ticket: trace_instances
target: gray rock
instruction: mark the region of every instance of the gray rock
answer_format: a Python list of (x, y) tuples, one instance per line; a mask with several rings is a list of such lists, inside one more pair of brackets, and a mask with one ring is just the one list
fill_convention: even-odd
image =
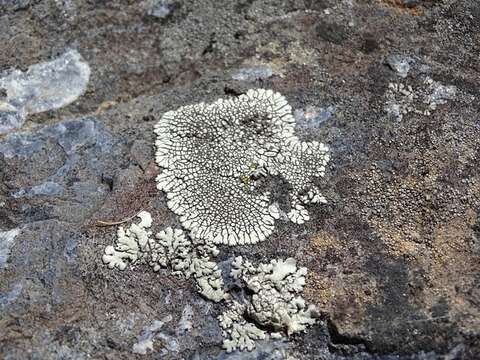
[(173, 0), (148, 0), (143, 3), (147, 10), (147, 14), (154, 17), (162, 19), (166, 18), (171, 14), (174, 9), (176, 4)]
[(192, 306), (190, 304), (186, 305), (182, 312), (182, 316), (179, 322), (178, 323), (176, 330), (176, 336), (180, 336), (185, 334), (191, 330), (193, 326), (192, 320), (193, 316), (193, 310)]
[(16, 11), (28, 8), (31, 4), (34, 1), (30, 0), (0, 0), (0, 8), (4, 8)]
[(395, 71), (400, 77), (405, 78), (407, 77), (410, 70), (410, 66), (414, 61), (411, 57), (402, 55), (401, 55), (392, 54), (388, 56), (386, 60), (391, 69)]
[(288, 360), (288, 344), (279, 340), (267, 340), (263, 341), (259, 341), (255, 349), (251, 352), (245, 351), (246, 352), (236, 351), (228, 353), (222, 351), (219, 355), (211, 357), (206, 355), (196, 354), (190, 358), (193, 360)]
[(401, 3), (405, 6), (411, 8), (418, 6), (420, 4), (420, 0), (401, 0)]
[(294, 111), (294, 115), (296, 122), (297, 127), (302, 128), (310, 128), (315, 127), (332, 118), (336, 111), (336, 106), (320, 107), (312, 106), (308, 105), (303, 109), (297, 109)]
[(0, 116), (0, 133), (11, 129), (20, 127), (25, 120), (18, 117), (24, 117), (29, 114), (33, 114), (59, 108), (74, 102), (77, 98), (85, 92), (90, 76), (90, 69), (88, 65), (76, 50), (69, 50), (59, 57), (49, 62), (32, 65), (26, 72), (12, 70), (0, 79), (0, 89), (6, 90), (6, 101), (17, 113), (11, 111)]
[(267, 79), (273, 75), (273, 69), (268, 65), (256, 65), (256, 66), (241, 68), (237, 70), (232, 73), (232, 79), (240, 81), (250, 81), (263, 80)]
[(153, 156), (153, 145), (143, 140), (135, 140), (131, 147), (130, 152), (132, 157), (143, 170), (145, 170), (148, 164), (152, 162)]
[[(25, 116), (14, 108), (13, 106), (8, 106), (12, 109), (5, 111), (0, 108), (0, 134), (5, 133), (13, 129), (20, 128), (23, 124), (25, 120)], [(1, 101), (0, 104), (1, 106)]]
[[(28, 133), (20, 133), (10, 134), (0, 141), (0, 153), (4, 156), (7, 166), (23, 168), (28, 177), (29, 186), (21, 186), (11, 193), (13, 198), (18, 199), (22, 198), (31, 199), (42, 197), (46, 201), (55, 201), (62, 199), (57, 208), (45, 216), (56, 216), (67, 221), (81, 221), (83, 216), (87, 215), (89, 211), (100, 203), (110, 189), (109, 185), (103, 182), (104, 174), (115, 174), (119, 169), (118, 163), (124, 161), (120, 154), (127, 145), (117, 139), (96, 119), (91, 116), (79, 119), (69, 120), (41, 128)], [(31, 211), (30, 202), (24, 202), (23, 207), (25, 212)], [(49, 164), (46, 172), (44, 164)], [(10, 186), (15, 187), (15, 183)]]
[(7, 261), (10, 254), (10, 249), (12, 246), (16, 236), (20, 233), (20, 229), (16, 228), (8, 231), (0, 231), (0, 270), (5, 267)]
[(20, 283), (18, 283), (13, 285), (13, 287), (9, 291), (4, 294), (0, 293), (0, 310), (2, 310), (15, 301), (20, 295), (24, 286)]
[(160, 336), (160, 331), (164, 325), (172, 320), (172, 316), (166, 316), (162, 321), (154, 320), (150, 326), (145, 327), (140, 335), (137, 339), (137, 342), (133, 346), (132, 351), (137, 354), (145, 355), (149, 351), (154, 351), (154, 342), (156, 338)]
[(62, 194), (64, 189), (64, 187), (52, 181), (47, 181), (45, 182), (31, 187), (30, 189), (26, 190), (22, 188), (13, 194), (13, 198), (19, 198), (25, 196), (31, 197), (40, 195), (47, 196), (56, 196)]
[[(277, 350), (265, 348), (263, 353), (222, 354), (222, 335), (216, 319), (225, 304), (212, 304), (198, 297), (190, 282), (147, 271), (116, 273), (106, 270), (97, 254), (114, 239), (114, 227), (94, 227), (96, 220), (122, 220), (140, 208), (153, 212), (155, 232), (166, 226), (178, 226), (178, 218), (168, 211), (165, 196), (155, 191), (156, 167), (147, 165), (149, 153), (144, 145), (153, 145), (152, 125), (166, 112), (187, 105), (240, 93), (255, 85), (281, 92), (298, 112), (302, 135), (309, 140), (326, 140), (333, 154), (324, 191), (330, 204), (313, 209), (311, 223), (299, 228), (279, 222), (278, 231), (264, 244), (237, 249), (221, 248), (220, 261), (235, 255), (248, 255), (257, 260), (294, 256), (312, 271), (306, 285), (310, 301), (316, 301), (329, 321), (288, 340), (286, 354), (301, 360), (404, 360), (477, 359), (480, 352), (478, 312), (478, 297), (480, 220), (478, 95), (478, 38), (480, 3), (475, 0), (443, 1), (292, 1), (250, 0), (232, 1), (194, 0), (182, 2), (151, 1), (160, 5), (158, 13), (136, 2), (0, 0), (0, 79), (9, 76), (7, 69), (16, 69), (27, 77), (29, 67), (69, 48), (77, 48), (92, 69), (86, 92), (69, 106), (33, 115), (26, 113), (0, 88), (0, 200), (0, 230), (23, 229), (8, 246), (8, 260), (0, 271), (0, 358), (8, 360), (27, 359), (126, 359), (143, 357), (132, 353), (132, 347), (143, 328), (171, 313), (174, 320), (159, 330), (172, 350), (178, 344), (179, 353), (169, 352), (156, 337), (153, 352), (142, 358), (171, 359), (268, 358)], [(389, 81), (412, 87), (416, 97), (409, 103), (398, 93), (391, 101), (391, 113), (403, 114), (405, 106), (414, 108), (400, 121), (391, 121), (384, 112)], [(415, 59), (405, 79), (379, 61), (378, 54), (405, 54)], [(232, 80), (232, 75), (250, 64), (269, 64), (279, 76), (253, 75), (247, 81)], [(193, 308), (192, 329), (177, 337), (178, 323), (187, 304)], [(281, 207), (287, 204), (279, 189), (285, 186), (281, 177), (270, 190)], [(304, 116), (309, 104), (316, 105), (319, 116)], [(332, 103), (337, 109), (331, 118), (322, 110)], [(441, 84), (424, 85), (422, 73)], [(456, 85), (454, 100), (452, 90), (436, 86)], [(11, 196), (22, 189), (25, 193), (20, 199)], [(17, 104), (36, 104), (35, 98)], [(434, 112), (429, 106), (441, 102)], [(36, 122), (26, 126), (25, 118)]]

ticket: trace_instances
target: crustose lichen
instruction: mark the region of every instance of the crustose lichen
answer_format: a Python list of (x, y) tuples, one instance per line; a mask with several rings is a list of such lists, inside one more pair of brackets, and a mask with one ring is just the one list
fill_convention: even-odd
[(281, 175), (292, 187), (291, 208), (287, 215), (292, 222), (302, 223), (310, 218), (304, 204), (326, 201), (312, 181), (316, 177), (323, 177), (329, 158), (328, 149), (324, 144), (316, 142), (301, 142), (294, 134), (295, 123), (290, 106), (283, 96), (270, 90), (256, 89), (234, 99), (220, 99), (211, 104), (202, 103), (183, 107), (166, 113), (155, 127), (156, 135), (156, 161), (163, 170), (157, 178), (157, 186), (167, 194), (169, 208), (179, 216), (184, 228), (191, 231), (193, 237), (217, 244), (237, 245), (254, 243), (265, 240), (272, 232), (279, 213), (277, 206), (272, 204), (269, 192), (256, 191), (254, 176)]

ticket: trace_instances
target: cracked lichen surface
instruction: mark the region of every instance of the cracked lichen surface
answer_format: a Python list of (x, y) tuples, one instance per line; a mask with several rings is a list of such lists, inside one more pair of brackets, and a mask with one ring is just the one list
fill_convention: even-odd
[(164, 169), (157, 179), (157, 188), (166, 192), (170, 209), (179, 216), (183, 227), (190, 231), (194, 239), (202, 239), (210, 243), (231, 245), (252, 244), (264, 240), (273, 232), (275, 219), (279, 218), (279, 209), (272, 202), (269, 192), (261, 191), (256, 184), (257, 178), (279, 174), (292, 185), (291, 200), (291, 209), (287, 216), (295, 223), (302, 223), (309, 219), (308, 210), (302, 205), (313, 202), (326, 202), (313, 183), (315, 177), (322, 177), (329, 159), (328, 148), (323, 144), (316, 142), (301, 142), (294, 133), (295, 124), (291, 107), (283, 96), (270, 90), (253, 89), (234, 99), (220, 99), (210, 104), (201, 103), (182, 107), (175, 111), (166, 112), (156, 126), (156, 162)]

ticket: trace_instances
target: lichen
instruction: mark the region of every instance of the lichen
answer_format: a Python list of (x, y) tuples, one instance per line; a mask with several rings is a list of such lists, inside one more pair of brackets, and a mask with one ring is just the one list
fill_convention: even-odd
[(169, 227), (153, 236), (151, 231), (147, 230), (152, 224), (151, 214), (143, 210), (137, 215), (141, 220), (139, 224), (133, 223), (126, 231), (121, 225), (117, 231), (117, 241), (115, 246), (107, 246), (103, 258), (104, 263), (110, 268), (117, 268), (124, 271), (128, 264), (149, 264), (155, 272), (164, 267), (172, 267), (174, 275), (184, 275), (188, 278), (193, 277), (196, 281), (200, 293), (212, 301), (219, 301), (224, 299), (226, 295), (223, 289), (223, 281), (220, 270), (215, 262), (210, 261), (210, 255), (217, 256), (218, 250), (215, 246), (208, 244), (199, 244), (194, 247), (191, 241), (181, 229), (173, 229)]
[(200, 293), (212, 301), (220, 301), (224, 299), (226, 295), (223, 289), (223, 279), (216, 263), (210, 260), (211, 255), (216, 256), (219, 250), (214, 246), (210, 244), (199, 244), (193, 245), (184, 232), (180, 229), (172, 229), (170, 227), (155, 235), (155, 239), (150, 239), (149, 244), (150, 253), (149, 264), (157, 271), (162, 267), (170, 266), (173, 270), (173, 274), (179, 275), (183, 273), (187, 278), (192, 277), (196, 280)]
[[(151, 216), (143, 213), (138, 216), (143, 220), (126, 230), (119, 226), (117, 244), (106, 248), (103, 260), (111, 268), (125, 269), (128, 262), (149, 265), (156, 271), (169, 266), (173, 274), (195, 279), (200, 294), (213, 301), (227, 300), (227, 310), (218, 318), (225, 337), (224, 348), (228, 351), (254, 349), (256, 340), (287, 335), (302, 331), (315, 322), (316, 308), (308, 305), (300, 295), (305, 283), (306, 268), (297, 268), (295, 259), (275, 260), (257, 267), (237, 256), (232, 265), (231, 276), (245, 285), (249, 299), (235, 300), (225, 291), (221, 271), (211, 258), (220, 254), (216, 244), (235, 245), (253, 244), (266, 239), (273, 232), (275, 220), (283, 214), (294, 223), (300, 224), (311, 219), (306, 205), (327, 202), (314, 182), (316, 178), (324, 176), (329, 157), (327, 145), (317, 142), (302, 142), (294, 133), (295, 123), (290, 106), (284, 97), (269, 90), (256, 89), (234, 99), (221, 99), (211, 104), (200, 104), (185, 106), (165, 114), (155, 127), (156, 139), (156, 161), (163, 169), (156, 179), (158, 188), (166, 193), (168, 207), (179, 216), (183, 229), (166, 228), (153, 237), (148, 229), (151, 225)], [(290, 208), (284, 212), (267, 191), (262, 191), (258, 179), (281, 175), (289, 185)]]
[[(317, 311), (314, 305), (307, 305), (304, 299), (299, 295), (303, 290), (305, 283), (306, 268), (297, 268), (295, 259), (291, 258), (284, 260), (273, 260), (268, 264), (261, 264), (257, 267), (241, 257), (237, 257), (232, 264), (231, 276), (236, 279), (241, 280), (246, 286), (251, 294), (250, 298), (245, 300), (243, 304), (234, 300), (230, 301), (228, 309), (219, 317), (220, 324), (223, 330), (225, 339), (224, 347), (227, 351), (252, 349), (254, 345), (254, 340), (262, 339), (267, 336), (276, 337), (282, 336), (282, 332), (289, 335), (306, 330), (307, 326), (314, 324)], [(268, 334), (262, 330), (267, 328), (274, 330)], [(249, 318), (254, 322), (247, 322)]]
[(126, 230), (120, 225), (117, 231), (117, 239), (116, 246), (107, 246), (102, 259), (104, 263), (108, 265), (109, 268), (117, 268), (121, 270), (125, 270), (127, 266), (128, 262), (134, 263), (143, 258), (143, 257), (151, 232), (151, 231), (146, 230), (152, 226), (152, 219), (150, 213), (143, 211), (137, 215), (141, 220), (139, 224), (133, 224)]
[(228, 353), (238, 349), (242, 351), (246, 350), (251, 351), (255, 348), (255, 340), (266, 339), (266, 333), (253, 324), (246, 321), (244, 315), (246, 306), (235, 301), (231, 301), (229, 307), (224, 313), (219, 316), (219, 322), (223, 332), (224, 339), (223, 346)]
[[(168, 207), (179, 216), (183, 227), (191, 232), (194, 238), (217, 244), (250, 244), (265, 240), (273, 232), (275, 220), (278, 216), (278, 209), (272, 206), (269, 192), (261, 192), (255, 182), (255, 178), (279, 174), (292, 185), (290, 220), (301, 223), (310, 219), (301, 193), (311, 191), (318, 192), (313, 183), (314, 178), (324, 176), (326, 164), (329, 160), (328, 149), (325, 145), (317, 142), (301, 142), (294, 134), (295, 123), (290, 106), (283, 96), (270, 90), (256, 89), (234, 99), (221, 99), (211, 104), (202, 103), (183, 107), (166, 113), (155, 127), (156, 135), (156, 162), (164, 169), (157, 179), (157, 188), (166, 192), (168, 200)], [(325, 199), (319, 193), (317, 199)]]
[(418, 87), (414, 87), (400, 83), (389, 83), (388, 88), (385, 94), (386, 100), (384, 107), (384, 111), (390, 116), (395, 118), (399, 121), (403, 119), (403, 116), (412, 113), (420, 115), (429, 116), (437, 109), (438, 105), (442, 105), (455, 98), (458, 89), (453, 85), (445, 86), (429, 77), (425, 77)]

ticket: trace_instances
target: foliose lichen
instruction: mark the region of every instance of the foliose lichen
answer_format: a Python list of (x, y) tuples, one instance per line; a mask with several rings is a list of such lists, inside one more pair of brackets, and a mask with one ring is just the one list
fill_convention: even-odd
[(149, 259), (149, 263), (155, 270), (169, 266), (173, 269), (173, 274), (184, 274), (187, 278), (192, 277), (196, 280), (200, 293), (207, 298), (213, 301), (220, 301), (224, 299), (226, 295), (223, 289), (223, 279), (216, 263), (210, 260), (211, 255), (216, 256), (219, 251), (215, 246), (208, 244), (199, 244), (195, 247), (181, 229), (172, 229), (170, 227), (155, 235), (155, 239), (150, 239), (149, 244), (150, 255)]
[(105, 253), (102, 258), (104, 263), (108, 265), (109, 268), (117, 268), (121, 270), (125, 270), (127, 266), (128, 262), (135, 263), (141, 259), (142, 261), (147, 250), (147, 244), (152, 232), (146, 229), (151, 228), (152, 220), (150, 213), (143, 211), (136, 216), (142, 220), (137, 224), (133, 223), (126, 231), (122, 225), (117, 230), (117, 240), (115, 246), (107, 246), (105, 249)]
[(241, 351), (247, 350), (250, 351), (255, 348), (255, 340), (261, 340), (266, 338), (266, 333), (253, 324), (246, 321), (244, 314), (247, 306), (236, 301), (232, 301), (229, 305), (228, 309), (218, 317), (223, 333), (224, 338), (223, 345), (224, 349), (228, 352), (231, 352), (237, 349)]
[(121, 225), (117, 231), (117, 240), (115, 246), (107, 246), (102, 260), (110, 268), (117, 268), (124, 271), (128, 264), (149, 264), (155, 272), (164, 267), (172, 267), (174, 275), (183, 275), (188, 278), (193, 277), (196, 281), (200, 293), (212, 301), (220, 301), (226, 297), (223, 287), (223, 279), (216, 263), (211, 261), (209, 255), (218, 255), (218, 249), (208, 244), (201, 245), (194, 247), (190, 241), (181, 229), (173, 229), (169, 227), (152, 237), (152, 232), (148, 230), (152, 224), (151, 214), (143, 210), (137, 216), (142, 220), (137, 224), (133, 223), (126, 231)]
[[(307, 326), (314, 324), (317, 313), (315, 306), (306, 304), (305, 300), (300, 295), (305, 284), (306, 268), (297, 268), (295, 259), (291, 258), (284, 260), (273, 260), (267, 264), (261, 264), (257, 267), (241, 257), (236, 257), (232, 265), (231, 277), (241, 280), (247, 287), (251, 296), (242, 303), (234, 300), (230, 301), (228, 309), (218, 318), (224, 333), (224, 348), (229, 352), (236, 349), (243, 350), (251, 350), (255, 340), (264, 338), (268, 336), (275, 337), (280, 337), (284, 334), (289, 335), (306, 330)], [(274, 329), (269, 334), (261, 329)]]
[(389, 83), (385, 96), (387, 101), (384, 106), (384, 111), (390, 116), (395, 118), (400, 121), (406, 115), (412, 113), (420, 115), (429, 116), (436, 110), (439, 105), (443, 105), (449, 101), (454, 99), (458, 90), (454, 85), (444, 85), (427, 76), (423, 80), (418, 87), (414, 87), (401, 83)]

